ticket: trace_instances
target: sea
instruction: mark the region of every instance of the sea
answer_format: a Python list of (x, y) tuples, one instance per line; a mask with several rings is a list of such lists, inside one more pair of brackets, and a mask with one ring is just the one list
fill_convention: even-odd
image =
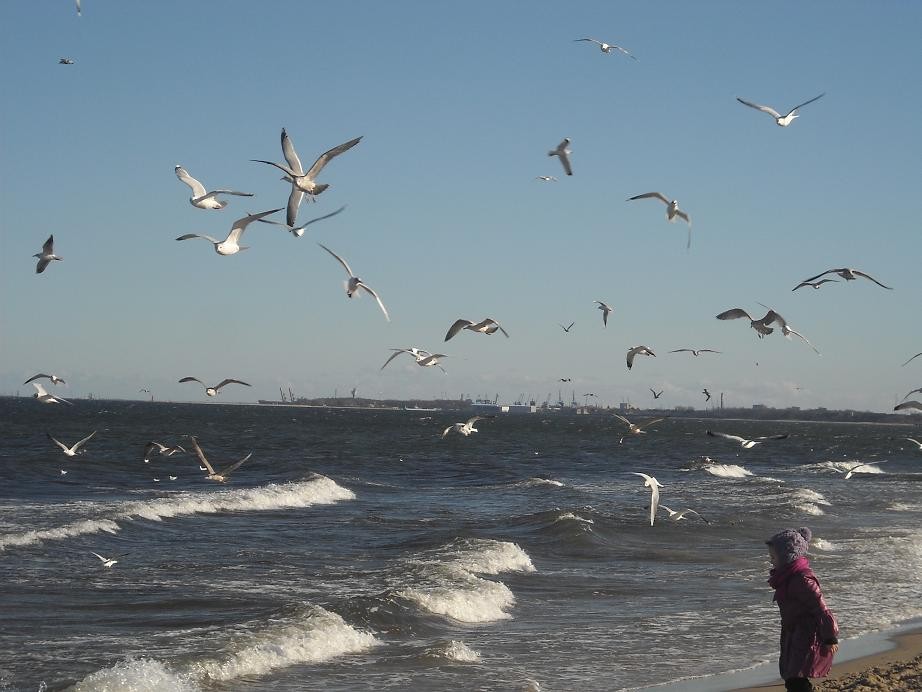
[[(485, 418), (469, 438), (441, 431), (466, 417), (458, 412), (80, 400), (73, 407), (7, 397), (0, 407), (0, 690), (134, 691), (427, 690), (595, 691), (634, 690), (719, 676), (776, 660), (779, 624), (767, 578), (766, 538), (785, 527), (810, 526), (812, 563), (845, 639), (887, 628), (922, 614), (922, 454), (906, 437), (922, 438), (919, 424), (857, 424), (668, 418), (620, 442), (625, 427), (611, 415), (570, 415), (555, 412)], [(195, 456), (182, 454), (143, 461), (143, 448), (151, 440), (188, 447), (193, 434), (216, 469), (253, 454), (223, 485), (206, 479)], [(660, 482), (660, 505), (699, 512), (675, 522), (662, 510), (650, 526), (650, 491), (635, 471), (653, 475)], [(705, 434), (708, 429), (749, 437), (788, 434), (750, 449)], [(68, 459), (46, 435), (70, 445), (94, 431), (82, 454)], [(868, 461), (880, 463), (845, 480), (845, 471)], [(119, 561), (108, 568), (93, 553)]]

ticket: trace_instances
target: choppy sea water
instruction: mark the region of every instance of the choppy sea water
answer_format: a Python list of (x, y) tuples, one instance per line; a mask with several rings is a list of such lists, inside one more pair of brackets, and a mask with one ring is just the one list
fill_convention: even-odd
[[(609, 416), (509, 415), (479, 422), (477, 435), (440, 439), (442, 429), (463, 417), (445, 412), (344, 410), (92, 401), (64, 407), (8, 398), (0, 401), (0, 690), (136, 690), (603, 690), (628, 689), (745, 668), (776, 657), (778, 618), (767, 584), (766, 537), (781, 528), (807, 524), (814, 530), (813, 564), (846, 638), (922, 615), (922, 453), (904, 437), (922, 437), (914, 426), (773, 423), (668, 419), (619, 445), (623, 427)], [(224, 486), (205, 480), (192, 456), (140, 458), (148, 440), (183, 444), (194, 433), (216, 467), (254, 453)], [(649, 492), (632, 470), (652, 474), (662, 483), (661, 502), (675, 510), (691, 506), (711, 521), (659, 519), (649, 526)], [(748, 450), (704, 434), (707, 428), (748, 436), (790, 432), (790, 438)], [(85, 454), (69, 460), (47, 439), (46, 432), (70, 444), (95, 430)], [(843, 477), (856, 462), (883, 461), (876, 472)], [(120, 559), (107, 569), (90, 551)]]

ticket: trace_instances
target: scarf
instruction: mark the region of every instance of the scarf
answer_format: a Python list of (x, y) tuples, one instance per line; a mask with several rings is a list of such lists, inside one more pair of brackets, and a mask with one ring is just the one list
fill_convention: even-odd
[(810, 567), (809, 560), (802, 556), (779, 568), (771, 569), (768, 584), (776, 590), (772, 601), (782, 601), (785, 597), (788, 583), (790, 578), (797, 574), (809, 571)]

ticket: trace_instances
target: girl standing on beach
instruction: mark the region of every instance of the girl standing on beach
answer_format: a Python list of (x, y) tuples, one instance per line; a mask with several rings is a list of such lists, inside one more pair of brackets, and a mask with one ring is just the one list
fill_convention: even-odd
[(775, 590), (773, 601), (778, 603), (781, 616), (781, 629), (779, 669), (787, 690), (794, 692), (809, 692), (814, 689), (809, 678), (825, 677), (829, 672), (834, 655), (838, 649), (838, 626), (834, 616), (825, 603), (818, 581), (811, 568), (806, 555), (812, 534), (808, 527), (786, 529), (776, 534), (766, 541), (773, 568), (768, 582)]

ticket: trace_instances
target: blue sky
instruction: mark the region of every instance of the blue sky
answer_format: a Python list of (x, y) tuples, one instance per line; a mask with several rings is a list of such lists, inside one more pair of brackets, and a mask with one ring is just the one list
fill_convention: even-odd
[[(255, 385), (221, 392), (229, 402), (277, 397), (279, 385), (309, 397), (349, 391), (372, 397), (557, 396), (559, 377), (574, 379), (562, 394), (596, 392), (602, 403), (653, 403), (648, 388), (667, 389), (662, 406), (703, 405), (702, 388), (725, 393), (726, 403), (884, 410), (922, 381), (922, 359), (899, 365), (922, 347), (917, 263), (922, 247), (916, 201), (922, 150), (918, 36), (922, 6), (916, 3), (581, 2), (474, 3), (124, 2), (85, 0), (82, 18), (69, 0), (8, 3), (0, 32), (3, 63), (0, 147), (0, 393), (13, 393), (35, 371), (55, 372), (69, 381), (61, 396), (136, 397), (143, 386), (163, 400), (201, 400), (201, 390), (175, 381), (189, 374), (213, 383), (232, 376)], [(245, 236), (249, 251), (221, 258), (204, 241), (175, 242), (184, 232), (223, 236), (237, 217), (285, 205), (290, 187), (256, 158), (282, 161), (278, 135), (285, 126), (306, 164), (326, 149), (362, 134), (362, 143), (327, 166), (320, 179), (332, 186), (299, 214), (299, 222), (348, 204), (347, 212), (314, 226), (299, 240), (272, 226), (251, 226)], [(744, 321), (718, 322), (713, 316), (733, 306), (755, 311), (770, 304), (823, 352), (775, 335), (760, 341)], [(172, 168), (179, 163), (207, 185), (254, 192), (218, 212), (195, 209)], [(341, 268), (315, 244), (318, 240), (343, 256), (385, 300), (393, 319), (387, 324), (371, 299), (347, 300)], [(858, 281), (790, 292), (801, 279), (843, 265), (864, 270), (896, 290)], [(655, 189), (677, 199), (694, 221), (692, 251), (685, 252), (685, 227), (666, 223), (660, 202), (625, 198)], [(825, 91), (789, 129), (734, 101), (738, 96), (783, 110)], [(443, 336), (454, 319), (490, 317), (502, 323), (512, 338), (463, 333), (445, 345)], [(444, 352), (446, 375), (401, 359), (378, 371), (393, 346)], [(32, 257), (51, 232), (63, 261), (36, 276)], [(567, 179), (547, 151), (570, 136), (574, 176)], [(586, 35), (624, 45), (639, 61), (572, 41)], [(658, 353), (626, 370), (625, 352), (642, 343)], [(667, 353), (681, 347), (716, 348), (719, 357)], [(594, 299), (616, 308), (605, 330)], [(536, 175), (558, 175), (558, 183), (540, 183)], [(556, 325), (577, 323), (568, 335)]]

